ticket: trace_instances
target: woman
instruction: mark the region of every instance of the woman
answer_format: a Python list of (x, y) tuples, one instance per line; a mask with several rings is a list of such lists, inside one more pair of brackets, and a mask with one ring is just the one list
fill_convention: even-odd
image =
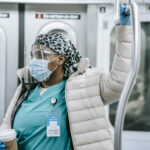
[[(117, 40), (116, 53), (110, 74), (108, 75), (101, 69), (89, 67), (88, 59), (82, 58), (71, 42), (64, 39), (63, 35), (54, 33), (50, 34), (39, 35), (34, 44), (34, 49), (32, 52), (32, 59), (29, 68), (31, 75), (40, 82), (26, 95), (30, 94), (23, 101), (21, 108), (17, 107), (20, 95), (24, 92), (25, 86), (24, 88), (23, 80), (25, 69), (18, 69), (17, 74), (21, 81), (21, 83), (16, 92), (11, 102), (0, 129), (7, 128), (13, 128), (17, 131), (18, 145), (20, 150), (49, 150), (47, 149), (56, 150), (113, 150), (113, 145), (112, 138), (108, 129), (108, 125), (105, 117), (104, 106), (112, 103), (118, 99), (122, 90), (125, 81), (129, 72), (131, 59), (132, 39), (132, 30), (130, 26), (130, 15), (125, 13), (125, 6), (121, 5), (121, 18), (120, 22), (121, 26), (116, 26), (117, 36)], [(0, 146), (4, 149), (5, 145), (1, 144)], [(13, 116), (13, 121), (11, 121), (11, 116)], [(14, 111), (15, 109), (15, 115), (12, 115)]]

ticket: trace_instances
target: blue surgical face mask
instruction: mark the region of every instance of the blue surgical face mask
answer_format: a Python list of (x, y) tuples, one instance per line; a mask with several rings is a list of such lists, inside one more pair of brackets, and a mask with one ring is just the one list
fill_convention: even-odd
[(52, 73), (53, 71), (57, 69), (58, 65), (51, 71), (48, 69), (48, 64), (57, 58), (57, 57), (51, 61), (38, 59), (34, 58), (30, 61), (29, 68), (31, 76), (35, 78), (36, 79), (41, 82), (42, 81), (46, 80)]

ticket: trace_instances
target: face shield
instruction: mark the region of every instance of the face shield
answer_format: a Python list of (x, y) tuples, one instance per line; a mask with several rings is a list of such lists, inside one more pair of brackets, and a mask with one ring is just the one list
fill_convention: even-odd
[[(40, 83), (38, 82), (43, 81), (43, 77), (47, 78), (51, 73), (51, 72), (48, 68), (48, 63), (56, 59), (57, 57), (53, 55), (59, 55), (45, 46), (43, 45), (33, 45), (31, 49), (25, 49), (25, 59), (24, 57), (25, 62), (24, 62), (26, 67), (24, 77), (24, 83), (27, 84)], [(32, 65), (32, 69), (30, 69), (31, 67)]]

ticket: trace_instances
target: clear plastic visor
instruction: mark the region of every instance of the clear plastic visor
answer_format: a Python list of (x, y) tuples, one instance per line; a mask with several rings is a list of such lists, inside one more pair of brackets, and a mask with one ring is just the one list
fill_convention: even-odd
[(54, 56), (51, 55), (59, 55), (52, 50), (48, 48), (44, 45), (32, 45), (32, 47), (30, 48), (25, 47), (24, 64), (25, 68), (24, 77), (24, 83), (29, 84), (34, 83), (36, 83), (40, 82), (38, 81), (31, 76), (29, 68), (30, 62), (32, 59), (47, 60), (49, 62), (54, 59)]
[(59, 55), (53, 51), (45, 46), (41, 45), (33, 45), (31, 50), (30, 53), (31, 60), (33, 58), (45, 60), (51, 61), (51, 55)]

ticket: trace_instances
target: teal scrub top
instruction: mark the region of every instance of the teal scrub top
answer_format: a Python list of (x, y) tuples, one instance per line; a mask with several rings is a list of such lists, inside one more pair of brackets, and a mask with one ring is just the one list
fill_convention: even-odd
[[(65, 88), (66, 80), (62, 80), (61, 82), (48, 88), (43, 94), (44, 95), (40, 95), (39, 89), (39, 85), (31, 92), (27, 100), (23, 102), (14, 119), (14, 128), (17, 134), (18, 140), (19, 138), (18, 144), (19, 150), (71, 150), (71, 141), (67, 128), (67, 110), (65, 98)], [(47, 127), (47, 117), (52, 115), (53, 104), (51, 102), (52, 97), (53, 98), (57, 98), (57, 102), (54, 107), (55, 107), (55, 114), (60, 117), (60, 136), (58, 137), (47, 137), (46, 129)]]

